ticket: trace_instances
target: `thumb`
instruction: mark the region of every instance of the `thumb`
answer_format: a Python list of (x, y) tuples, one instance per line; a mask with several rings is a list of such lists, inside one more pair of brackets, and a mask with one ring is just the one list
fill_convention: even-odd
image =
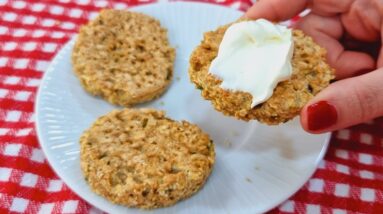
[(335, 82), (315, 96), (303, 109), (301, 112), (301, 123), (303, 128), (307, 131), (313, 133), (319, 133), (336, 130), (367, 121), (373, 118), (383, 115), (383, 67), (372, 72), (356, 77), (346, 79)]

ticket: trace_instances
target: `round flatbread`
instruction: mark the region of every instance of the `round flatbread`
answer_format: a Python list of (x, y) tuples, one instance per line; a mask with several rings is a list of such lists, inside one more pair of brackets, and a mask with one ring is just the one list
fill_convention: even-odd
[(177, 122), (165, 117), (164, 112), (151, 109), (125, 109), (113, 111), (97, 119), (91, 127), (83, 133), (80, 139), (81, 153), (81, 167), (86, 179), (93, 191), (115, 203), (131, 207), (146, 208), (154, 208), (168, 206), (197, 192), (204, 184), (211, 172), (214, 164), (215, 158), (214, 146), (208, 135), (197, 126), (184, 121)]
[(99, 16), (81, 28), (73, 49), (72, 58), (73, 68), (81, 83), (85, 90), (94, 95), (102, 97), (111, 103), (124, 106), (129, 106), (133, 104), (149, 101), (160, 95), (165, 91), (172, 79), (175, 54), (174, 48), (170, 47), (167, 36), (167, 30), (162, 27), (159, 21), (147, 15), (139, 13), (122, 10), (116, 10), (108, 9), (100, 12)]
[(220, 44), (226, 30), (231, 25), (225, 25), (216, 30), (205, 33), (203, 40), (199, 46), (193, 52), (190, 59), (189, 75), (191, 80), (201, 92), (202, 96), (206, 99), (211, 101), (216, 110), (222, 112), (226, 115), (232, 116), (245, 121), (256, 119), (263, 123), (273, 125), (288, 121), (299, 114), (304, 105), (320, 91), (329, 85), (330, 81), (334, 78), (334, 70), (325, 62), (326, 51), (314, 42), (312, 38), (306, 35), (301, 30), (293, 30), (294, 48), (294, 52), (292, 61), (293, 73), (290, 79), (279, 83), (275, 89), (273, 95), (266, 101), (251, 109), (252, 95), (246, 92), (225, 90), (220, 87), (222, 81), (208, 72), (211, 62), (217, 55)]

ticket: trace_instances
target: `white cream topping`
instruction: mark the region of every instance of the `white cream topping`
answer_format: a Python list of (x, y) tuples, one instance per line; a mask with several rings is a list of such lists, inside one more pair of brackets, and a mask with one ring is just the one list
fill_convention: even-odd
[(279, 82), (289, 79), (292, 73), (292, 68), (291, 61), (293, 53), (293, 44), (292, 31), (284, 26), (274, 24), (264, 19), (259, 19), (255, 21), (245, 21), (233, 24), (226, 31), (220, 45), (217, 57), (212, 61), (209, 72), (222, 80), (221, 87), (226, 90), (249, 92), (252, 96), (251, 108), (267, 100), (273, 94), (273, 90)]

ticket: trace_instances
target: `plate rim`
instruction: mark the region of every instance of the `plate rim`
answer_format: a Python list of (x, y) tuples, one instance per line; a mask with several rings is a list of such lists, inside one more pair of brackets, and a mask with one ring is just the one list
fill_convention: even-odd
[[(43, 152), (47, 162), (50, 166), (53, 171), (65, 184), (68, 188), (72, 191), (80, 198), (85, 201), (89, 204), (105, 212), (107, 212), (96, 204), (89, 201), (88, 198), (84, 197), (68, 184), (67, 179), (63, 179), (65, 173), (57, 172), (58, 164), (53, 159), (53, 155), (48, 152), (49, 148), (47, 147), (47, 143), (43, 143), (41, 125), (42, 121), (39, 120), (41, 114), (39, 106), (41, 106), (40, 102), (41, 102), (42, 91), (47, 81), (48, 75), (46, 74), (53, 72), (56, 63), (55, 62), (61, 58), (66, 49), (68, 49), (74, 42), (77, 35), (77, 31), (61, 48), (51, 60), (48, 67), (46, 68), (37, 91), (34, 105), (35, 121), (34, 123), (36, 131), (36, 135), (39, 144)], [(287, 200), (302, 188), (310, 179), (317, 170), (320, 163), (323, 159), (328, 149), (332, 134), (333, 133), (329, 132), (322, 134), (325, 135), (323, 145), (319, 153), (316, 158), (315, 165), (311, 170), (304, 178), (302, 183), (298, 185), (290, 191), (285, 192), (286, 197), (282, 197), (282, 199), (274, 202), (272, 206), (265, 208), (262, 212), (266, 212), (280, 205)], [(141, 5), (136, 5), (123, 9), (126, 10), (136, 8), (151, 7), (157, 5), (175, 4), (190, 5), (200, 5), (204, 7), (217, 7), (224, 8), (228, 10), (233, 10), (237, 12), (244, 13), (238, 10), (231, 7), (205, 2), (181, 1), (177, 1), (175, 2), (165, 2), (145, 3)]]

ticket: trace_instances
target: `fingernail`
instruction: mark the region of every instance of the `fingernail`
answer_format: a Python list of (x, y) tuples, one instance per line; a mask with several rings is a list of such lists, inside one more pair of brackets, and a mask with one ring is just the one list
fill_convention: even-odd
[(326, 101), (320, 101), (318, 102), (313, 104), (309, 106), (308, 105), (307, 111), (308, 125), (308, 129), (312, 131), (316, 131), (324, 129), (329, 127), (333, 125), (337, 122), (337, 112), (334, 106), (329, 103)]
[(372, 69), (363, 69), (359, 71), (357, 71), (354, 75), (354, 76), (358, 76), (368, 73), (372, 71)]

